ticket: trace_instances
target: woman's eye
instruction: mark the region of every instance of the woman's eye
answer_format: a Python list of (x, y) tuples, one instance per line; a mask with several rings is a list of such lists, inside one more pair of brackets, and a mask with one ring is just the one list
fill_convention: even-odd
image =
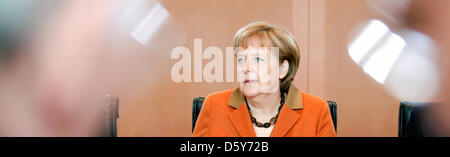
[(243, 63), (244, 62), (244, 58), (238, 58), (237, 61), (239, 63)]
[(264, 61), (262, 58), (258, 57), (257, 56), (255, 60), (258, 62), (260, 62)]

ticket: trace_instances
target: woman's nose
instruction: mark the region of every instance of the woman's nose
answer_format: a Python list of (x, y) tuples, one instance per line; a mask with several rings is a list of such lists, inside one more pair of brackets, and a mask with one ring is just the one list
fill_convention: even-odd
[(251, 63), (250, 63), (249, 59), (245, 59), (244, 73), (247, 74), (249, 72), (250, 72)]

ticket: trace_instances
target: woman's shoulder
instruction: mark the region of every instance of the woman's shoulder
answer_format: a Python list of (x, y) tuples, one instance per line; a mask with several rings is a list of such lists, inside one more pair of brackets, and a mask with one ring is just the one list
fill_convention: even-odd
[(321, 98), (317, 96), (304, 92), (301, 92), (302, 97), (303, 101), (303, 105), (306, 106), (316, 106), (313, 108), (322, 107), (327, 107), (327, 102)]
[(227, 90), (219, 91), (212, 93), (207, 96), (206, 97), (204, 105), (207, 106), (208, 110), (210, 110), (210, 112), (222, 112), (228, 109), (229, 107), (228, 103), (232, 94), (235, 89), (229, 89)]
[(231, 96), (232, 92), (236, 89), (234, 87), (233, 89), (229, 89), (221, 91), (217, 91), (207, 95), (207, 99), (209, 96), (209, 98), (213, 98), (224, 97)]
[(209, 93), (206, 97), (207, 100), (212, 101), (216, 101), (214, 102), (220, 101), (224, 101), (228, 102), (228, 101), (232, 94), (235, 89), (234, 87), (233, 89), (229, 89), (221, 91), (214, 92), (210, 94)]

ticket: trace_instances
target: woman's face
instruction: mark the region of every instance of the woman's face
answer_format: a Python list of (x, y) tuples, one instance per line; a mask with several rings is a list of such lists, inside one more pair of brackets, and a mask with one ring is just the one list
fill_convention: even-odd
[(237, 75), (240, 89), (243, 94), (247, 97), (253, 97), (261, 94), (274, 93), (279, 91), (280, 82), (279, 81), (279, 67), (280, 69), (279, 60), (279, 53), (277, 47), (257, 47), (249, 46), (249, 48), (238, 51), (237, 56)]

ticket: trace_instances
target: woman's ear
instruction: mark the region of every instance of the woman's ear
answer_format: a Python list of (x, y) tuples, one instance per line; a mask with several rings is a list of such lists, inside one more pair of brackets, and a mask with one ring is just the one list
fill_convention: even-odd
[(286, 60), (285, 60), (280, 64), (279, 71), (279, 78), (280, 80), (284, 78), (284, 76), (285, 78), (287, 74), (289, 69), (289, 62)]

